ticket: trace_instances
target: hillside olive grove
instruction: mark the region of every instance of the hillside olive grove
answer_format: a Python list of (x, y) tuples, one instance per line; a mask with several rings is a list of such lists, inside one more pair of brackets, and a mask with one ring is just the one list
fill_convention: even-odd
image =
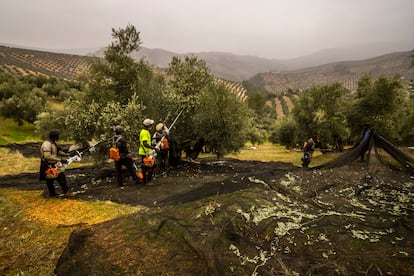
[[(246, 101), (241, 101), (222, 84), (214, 81), (214, 77), (204, 61), (195, 56), (174, 57), (165, 71), (157, 70), (143, 60), (135, 61), (130, 54), (134, 51), (139, 51), (141, 43), (140, 34), (132, 24), (123, 29), (112, 29), (113, 41), (106, 49), (104, 58), (91, 59), (89, 69), (75, 80), (59, 79), (55, 77), (37, 76), (15, 77), (0, 72), (0, 116), (13, 119), (20, 124), (27, 122), (36, 124), (38, 134), (44, 135), (52, 128), (59, 128), (62, 132), (62, 138), (78, 142), (89, 140), (102, 140), (108, 147), (114, 123), (122, 125), (132, 150), (136, 150), (143, 119), (150, 118), (169, 125), (182, 109), (182, 114), (171, 132), (178, 159), (182, 149), (195, 158), (202, 147), (220, 156), (240, 149), (246, 142), (259, 143), (267, 140), (290, 147), (300, 145), (313, 134), (317, 134), (326, 147), (336, 147), (345, 144), (352, 144), (359, 140), (363, 126), (370, 126), (379, 134), (395, 143), (411, 145), (414, 140), (414, 93), (412, 87), (406, 87), (398, 76), (391, 78), (382, 77), (375, 79), (368, 75), (359, 79), (357, 93), (352, 93), (339, 83), (313, 86), (301, 91), (286, 91), (294, 107), (290, 110), (281, 99), (284, 117), (279, 119), (274, 110), (266, 105), (266, 101), (273, 100), (275, 95), (265, 94), (256, 87), (248, 88), (249, 96)], [(62, 104), (62, 108), (51, 108), (47, 103), (51, 99)], [(101, 157), (107, 154), (106, 147), (102, 147)], [(194, 151), (194, 144), (199, 146)]]
[(356, 94), (352, 94), (339, 83), (311, 87), (303, 91), (295, 101), (295, 105), (289, 118), (277, 125), (273, 139), (283, 145), (290, 147), (300, 144), (309, 137), (315, 134), (319, 136), (323, 145), (340, 150), (344, 144), (353, 144), (360, 140), (364, 127), (369, 127), (388, 140), (398, 144), (412, 145), (414, 138), (414, 105), (412, 89), (404, 88), (402, 80), (397, 76), (390, 78), (381, 77), (376, 80), (369, 76), (365, 76), (359, 80), (358, 87)]
[[(51, 127), (61, 129), (63, 139), (79, 142), (93, 139), (103, 141), (101, 149), (101, 157), (106, 156), (110, 142), (110, 138), (113, 134), (112, 126), (118, 124), (124, 127), (124, 134), (132, 151), (136, 151), (139, 143), (139, 133), (142, 127), (142, 121), (147, 118), (170, 125), (179, 112), (183, 111), (171, 132), (172, 145), (178, 154), (183, 150), (196, 157), (203, 145), (219, 157), (228, 152), (236, 151), (244, 145), (247, 123), (247, 106), (221, 84), (215, 83), (212, 75), (205, 62), (193, 56), (183, 58), (173, 57), (167, 72), (159, 72), (142, 60), (136, 61), (129, 55), (140, 48), (140, 34), (131, 24), (124, 29), (112, 30), (113, 41), (106, 49), (104, 58), (93, 60), (87, 72), (80, 76), (79, 81), (82, 85), (65, 98), (62, 109), (49, 109), (38, 106), (33, 108), (37, 115), (30, 122), (35, 122), (39, 134), (46, 134)], [(44, 94), (40, 97), (44, 106), (47, 96), (56, 96)], [(2, 105), (7, 102), (6, 95), (2, 97)], [(8, 113), (2, 112), (2, 116), (11, 117)], [(194, 143), (200, 145), (194, 150)], [(27, 121), (27, 118), (19, 118)]]

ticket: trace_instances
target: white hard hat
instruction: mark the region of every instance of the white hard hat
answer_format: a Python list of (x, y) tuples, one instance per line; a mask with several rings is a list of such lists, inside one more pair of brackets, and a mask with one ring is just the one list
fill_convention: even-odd
[(162, 123), (158, 123), (156, 126), (156, 131), (160, 131), (164, 128), (164, 124)]
[(148, 119), (148, 118), (144, 120), (143, 123), (144, 126), (149, 126), (153, 124), (154, 122), (154, 120)]

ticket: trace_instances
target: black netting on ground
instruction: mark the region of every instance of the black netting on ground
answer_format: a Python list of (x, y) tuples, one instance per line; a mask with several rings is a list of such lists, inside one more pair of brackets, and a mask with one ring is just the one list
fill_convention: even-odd
[(414, 160), (411, 156), (407, 155), (402, 152), (396, 147), (388, 141), (382, 137), (374, 134), (375, 140), (376, 145), (378, 145), (382, 148), (390, 155), (395, 159), (401, 164), (412, 172), (414, 172), (413, 163), (414, 165)]
[(376, 158), (382, 163), (384, 163), (378, 151), (378, 148), (382, 148), (387, 153), (402, 165), (406, 170), (412, 174), (414, 174), (414, 159), (410, 156), (405, 154), (396, 147), (391, 143), (384, 138), (379, 135), (375, 134), (374, 132), (370, 132), (367, 136), (362, 139), (357, 145), (339, 157), (332, 160), (324, 164), (316, 166), (311, 169), (325, 169), (332, 168), (345, 165), (359, 158), (363, 160), (365, 153), (369, 152), (368, 153), (368, 158), (367, 163), (369, 166), (369, 159), (371, 155), (371, 151), (374, 151)]

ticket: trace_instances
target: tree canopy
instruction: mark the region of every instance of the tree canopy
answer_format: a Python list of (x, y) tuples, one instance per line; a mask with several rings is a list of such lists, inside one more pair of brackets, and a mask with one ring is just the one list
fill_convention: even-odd
[(304, 91), (296, 101), (292, 113), (298, 127), (298, 136), (305, 140), (314, 134), (324, 138), (323, 139), (325, 143), (334, 144), (336, 143), (335, 139), (338, 135), (343, 137), (346, 133), (347, 125), (345, 113), (349, 105), (346, 99), (346, 89), (338, 83), (337, 83), (320, 86), (314, 86)]
[(203, 141), (219, 156), (225, 153), (239, 150), (244, 144), (245, 140), (244, 131), (247, 111), (244, 104), (240, 101), (224, 87), (214, 83), (214, 78), (205, 62), (194, 56), (181, 57), (173, 57), (165, 74), (156, 70), (142, 60), (136, 61), (129, 55), (134, 51), (139, 50), (140, 37), (134, 26), (129, 25), (124, 29), (112, 30), (113, 41), (105, 51), (105, 55), (103, 59), (96, 58), (91, 65), (89, 70), (81, 79), (87, 88), (75, 98), (69, 98), (64, 104), (64, 110), (46, 111), (39, 116), (36, 124), (39, 131), (44, 132), (52, 127), (63, 129), (62, 137), (80, 142), (93, 139), (103, 141), (101, 155), (102, 159), (106, 154), (105, 148), (109, 148), (113, 125), (120, 124), (123, 128), (131, 150), (136, 151), (139, 143), (139, 133), (142, 127), (142, 123), (145, 118), (151, 118), (157, 121), (164, 122), (168, 126), (182, 109), (182, 114), (171, 132), (171, 137), (179, 150), (183, 149), (189, 140)]
[(403, 139), (400, 134), (405, 121), (410, 112), (410, 101), (408, 92), (404, 89), (400, 78), (397, 76), (391, 79), (381, 77), (375, 80), (371, 76), (367, 76), (360, 79), (358, 86), (357, 93), (347, 115), (352, 136), (355, 137), (360, 137), (361, 131), (365, 126), (369, 126), (388, 139), (395, 142), (399, 142)]
[(380, 77), (376, 80), (371, 76), (364, 76), (359, 80), (357, 92), (353, 94), (338, 83), (316, 86), (310, 88), (303, 91), (296, 100), (292, 114), (292, 118), (281, 123), (278, 129), (278, 142), (289, 147), (296, 143), (300, 144), (312, 135), (318, 135), (324, 145), (341, 146), (343, 140), (354, 143), (360, 140), (363, 128), (368, 126), (395, 143), (408, 143), (414, 139), (413, 107), (414, 103), (412, 93), (404, 87), (401, 79), (398, 75), (392, 78)]

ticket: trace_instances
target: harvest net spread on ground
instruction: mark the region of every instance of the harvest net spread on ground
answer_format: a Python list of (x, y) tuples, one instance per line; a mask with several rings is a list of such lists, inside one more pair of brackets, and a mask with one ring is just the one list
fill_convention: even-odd
[[(364, 145), (361, 140), (359, 145), (318, 169), (305, 170), (287, 163), (273, 162), (244, 161), (227, 158), (223, 160), (201, 159), (199, 164), (184, 162), (172, 168), (169, 175), (157, 177), (152, 185), (140, 189), (129, 181), (124, 189), (116, 187), (115, 172), (112, 163), (100, 168), (84, 167), (67, 171), (69, 185), (78, 193), (78, 200), (110, 202), (141, 206), (143, 211), (99, 224), (82, 227), (72, 233), (67, 246), (56, 267), (56, 275), (142, 275), (147, 273), (157, 275), (296, 275), (414, 275), (414, 224), (413, 207), (414, 183), (410, 175), (397, 170), (368, 170), (365, 162), (351, 161), (359, 158)], [(37, 174), (0, 177), (0, 187), (39, 190), (39, 196), (45, 189), (44, 182), (39, 184)], [(413, 159), (403, 154), (382, 138), (374, 134), (368, 138), (371, 152), (375, 154), (375, 147), (381, 147), (396, 159), (408, 162)], [(368, 164), (375, 165), (371, 156)]]

